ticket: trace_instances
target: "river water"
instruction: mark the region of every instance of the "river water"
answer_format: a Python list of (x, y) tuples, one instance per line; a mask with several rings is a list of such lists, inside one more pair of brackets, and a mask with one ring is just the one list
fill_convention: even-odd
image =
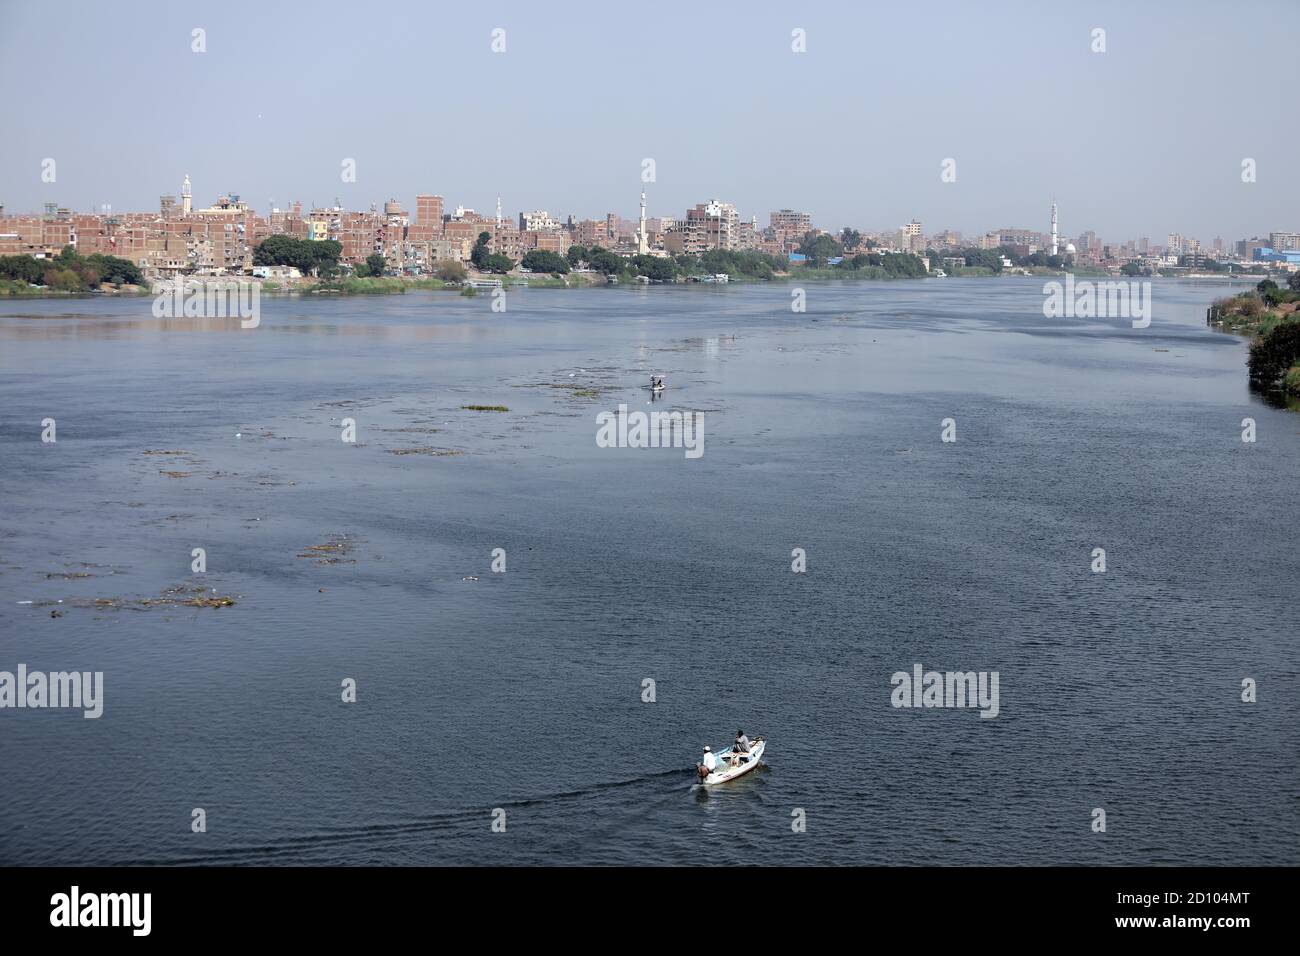
[[(0, 864), (674, 864), (735, 862), (794, 864), (1299, 864), (1295, 496), (1300, 467), (1300, 416), (1264, 405), (1247, 390), (1244, 343), (1204, 327), (1204, 308), (1225, 286), (1157, 280), (1150, 328), (1120, 320), (1043, 318), (1043, 280), (1010, 278), (813, 284), (801, 315), (787, 285), (511, 290), (501, 314), (488, 296), (263, 298), (258, 329), (222, 320), (154, 319), (148, 299), (0, 301), (0, 670), (103, 671), (103, 716), (70, 709), (0, 709)], [(705, 451), (598, 447), (596, 414), (628, 408), (703, 412)], [(999, 673), (999, 710), (891, 707), (892, 673), (925, 670)], [(701, 746), (723, 747), (738, 727), (769, 740), (765, 766), (731, 784), (693, 788)], [(655, 371), (670, 387), (654, 405), (642, 386)], [(180, 603), (200, 593), (237, 601), (216, 609)], [(56, 442), (40, 441), (44, 418), (56, 419)], [(807, 573), (791, 572), (794, 548), (806, 552)], [(1257, 702), (1242, 702), (1245, 678), (1257, 682)]]

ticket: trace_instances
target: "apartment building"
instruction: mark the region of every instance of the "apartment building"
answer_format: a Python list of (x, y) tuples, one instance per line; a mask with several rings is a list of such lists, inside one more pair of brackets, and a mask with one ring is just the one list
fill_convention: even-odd
[(714, 199), (687, 210), (685, 219), (677, 224), (676, 228), (665, 236), (665, 249), (674, 254), (698, 255), (711, 249), (731, 250), (740, 248), (740, 221), (735, 205)]
[(769, 229), (778, 238), (789, 236), (800, 237), (812, 229), (812, 222), (810, 214), (789, 209), (782, 209), (769, 213)]
[(613, 245), (617, 235), (611, 231), (611, 223), (607, 220), (584, 220), (576, 223), (573, 229), (573, 242), (587, 248), (598, 245), (607, 248)]
[(562, 228), (562, 224), (551, 217), (547, 211), (543, 210), (528, 212), (520, 212), (519, 217), (519, 232), (535, 231), (542, 232), (552, 232)]
[(1269, 238), (1269, 246), (1276, 252), (1300, 251), (1300, 233), (1292, 232), (1271, 232)]
[(439, 195), (422, 194), (416, 196), (416, 223), (422, 226), (433, 227), (434, 234), (440, 233), (443, 219), (443, 197)]

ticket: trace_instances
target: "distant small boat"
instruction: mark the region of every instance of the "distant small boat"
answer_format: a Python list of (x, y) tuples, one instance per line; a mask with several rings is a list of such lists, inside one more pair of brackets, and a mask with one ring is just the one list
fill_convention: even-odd
[(935, 270), (932, 274), (932, 277), (937, 278), (946, 278), (947, 276), (946, 272), (940, 268), (939, 270)]
[(729, 766), (730, 751), (719, 754), (717, 768), (706, 776), (702, 782), (704, 786), (711, 786), (732, 780), (751, 771), (757, 767), (765, 750), (765, 739), (760, 736), (753, 741), (749, 754), (745, 755), (748, 759), (742, 759), (736, 767)]

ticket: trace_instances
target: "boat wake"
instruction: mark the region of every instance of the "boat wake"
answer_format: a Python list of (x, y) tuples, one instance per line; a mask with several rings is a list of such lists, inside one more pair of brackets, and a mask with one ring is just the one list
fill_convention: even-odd
[[(282, 837), (255, 845), (236, 846), (210, 850), (203, 853), (121, 860), (107, 864), (115, 866), (225, 866), (318, 863), (323, 851), (346, 850), (348, 858), (363, 861), (383, 852), (405, 837), (473, 836), (487, 830), (489, 809), (499, 807), (509, 811), (545, 808), (559, 815), (571, 812), (591, 814), (590, 803), (611, 792), (643, 787), (671, 778), (678, 778), (683, 784), (665, 793), (656, 787), (661, 800), (670, 800), (689, 789), (687, 767), (638, 776), (623, 780), (599, 782), (583, 788), (459, 809), (445, 811), (404, 821), (345, 827)], [(656, 801), (637, 800), (635, 814), (639, 816), (653, 810)], [(618, 815), (602, 811), (601, 816), (610, 820), (611, 828), (619, 825)]]

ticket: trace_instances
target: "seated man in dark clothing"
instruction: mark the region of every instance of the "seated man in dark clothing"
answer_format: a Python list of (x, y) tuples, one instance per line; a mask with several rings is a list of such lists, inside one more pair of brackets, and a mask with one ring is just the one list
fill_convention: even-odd
[(747, 755), (750, 751), (750, 741), (742, 730), (738, 729), (735, 742), (732, 749), (733, 753), (731, 761), (732, 766), (737, 766), (741, 759), (741, 755)]

